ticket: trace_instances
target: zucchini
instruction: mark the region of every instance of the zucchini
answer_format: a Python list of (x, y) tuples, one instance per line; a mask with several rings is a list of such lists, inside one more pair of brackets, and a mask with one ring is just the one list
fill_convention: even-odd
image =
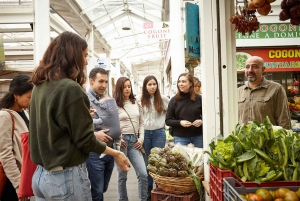
[(219, 152), (216, 152), (215, 157), (218, 161), (220, 163), (224, 166), (228, 166), (228, 165), (225, 161), (222, 156)]
[(238, 164), (237, 166), (238, 168), (239, 176), (242, 177), (244, 176), (243, 169), (243, 165), (242, 164)]
[(296, 164), (296, 168), (295, 166), (293, 173), (292, 181), (297, 181), (298, 179), (297, 180), (298, 175), (298, 171), (299, 163), (298, 161)]
[(283, 150), (282, 156), (283, 158), (281, 165), (283, 167), (285, 167), (287, 165), (288, 159), (288, 152), (287, 147), (285, 141), (283, 137), (280, 137), (279, 140), (279, 146), (281, 150)]
[(242, 147), (243, 148), (246, 150), (248, 150), (248, 148), (244, 145), (246, 144), (242, 143), (238, 137), (232, 134), (229, 135), (232, 136), (234, 139), (235, 140), (239, 143)]
[(282, 164), (284, 159), (283, 158), (279, 145), (279, 144), (278, 140), (276, 144), (277, 150), (278, 160), (279, 164)]
[(265, 139), (268, 140), (269, 139), (269, 135), (267, 130), (265, 126), (262, 126), (264, 133)]
[(250, 176), (248, 172), (247, 166), (247, 162), (246, 160), (243, 164), (243, 171), (244, 175), (247, 179), (248, 180), (250, 181), (251, 180)]
[(269, 172), (266, 176), (266, 177), (261, 179), (261, 181), (266, 182), (264, 181), (269, 181), (275, 177), (277, 176), (275, 171), (273, 170)]
[(287, 181), (288, 181), (288, 180), (285, 167), (283, 167), (283, 172), (284, 180)]
[(281, 177), (283, 174), (281, 170), (280, 172), (278, 172), (276, 176), (269, 180), (270, 181), (274, 181)]
[(268, 157), (266, 153), (258, 149), (253, 149), (255, 152), (267, 162), (275, 166), (277, 166), (275, 161), (274, 161)]

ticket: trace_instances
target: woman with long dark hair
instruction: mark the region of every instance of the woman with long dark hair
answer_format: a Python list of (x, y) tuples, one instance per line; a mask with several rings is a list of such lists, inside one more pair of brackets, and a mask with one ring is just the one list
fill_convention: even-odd
[[(144, 136), (143, 112), (141, 106), (137, 102), (135, 98), (132, 90), (131, 83), (129, 79), (125, 77), (120, 77), (117, 81), (114, 96), (118, 107), (121, 130), (122, 139), (121, 146), (121, 151), (128, 157), (134, 168), (138, 179), (138, 185), (139, 201), (145, 201), (147, 198), (147, 172), (142, 152)], [(118, 201), (128, 201), (127, 189), (126, 186), (127, 176), (127, 172), (123, 171), (117, 166), (118, 174)]]
[[(0, 160), (3, 166), (7, 179), (3, 192), (2, 196), (0, 200), (3, 201), (17, 201), (18, 197), (17, 192), (18, 194), (21, 173), (22, 159), (21, 134), (27, 132), (29, 127), (29, 115), (25, 109), (28, 108), (30, 100), (33, 87), (33, 84), (29, 82), (30, 76), (25, 74), (22, 74), (17, 76), (12, 80), (10, 84), (8, 93), (4, 96), (0, 102)], [(29, 200), (25, 196), (24, 198), (20, 198), (20, 200)]]
[(171, 99), (168, 106), (165, 123), (173, 128), (174, 143), (179, 143), (183, 145), (187, 145), (191, 143), (195, 145), (195, 147), (203, 148), (202, 120), (202, 100), (201, 95), (195, 94), (194, 87), (194, 83), (193, 76), (188, 73), (183, 73), (178, 77), (177, 84), (177, 94), (173, 97)]
[(90, 183), (87, 173), (85, 161), (88, 159), (90, 151), (99, 154), (103, 153), (112, 155), (117, 163), (123, 171), (128, 171), (129, 163), (125, 155), (121, 152), (107, 147), (105, 143), (100, 142), (96, 137), (100, 137), (101, 131), (94, 133), (93, 122), (90, 112), (90, 103), (82, 87), (86, 80), (84, 70), (87, 63), (88, 50), (86, 41), (77, 34), (70, 32), (64, 32), (53, 40), (48, 47), (38, 67), (35, 71), (31, 79), (35, 86), (33, 90), (30, 106), (30, 132), (29, 141), (31, 157), (32, 161), (38, 165), (37, 169), (33, 176), (32, 183), (36, 201), (43, 200), (64, 200), (73, 201), (92, 200), (91, 196)]
[[(145, 134), (143, 146), (145, 150), (146, 155), (145, 156), (145, 162), (148, 166), (148, 157), (152, 148), (157, 147), (164, 148), (166, 141), (166, 134), (164, 129), (166, 112), (168, 107), (169, 99), (165, 96), (161, 94), (158, 85), (157, 79), (153, 75), (149, 75), (144, 79), (142, 89), (142, 94), (136, 98), (141, 101), (141, 104), (143, 108), (144, 124)], [(151, 192), (153, 188), (153, 181), (152, 177), (148, 174), (148, 191), (147, 200), (151, 200)]]

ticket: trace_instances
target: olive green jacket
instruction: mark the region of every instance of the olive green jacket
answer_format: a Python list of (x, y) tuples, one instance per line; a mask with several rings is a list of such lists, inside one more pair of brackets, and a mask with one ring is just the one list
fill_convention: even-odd
[(244, 123), (246, 125), (250, 121), (256, 120), (262, 124), (264, 117), (268, 116), (272, 124), (275, 125), (280, 126), (286, 129), (291, 129), (291, 121), (287, 98), (286, 93), (282, 85), (264, 78), (260, 85), (257, 88), (253, 89), (250, 88), (248, 82), (245, 85), (238, 88), (238, 119), (240, 124)]

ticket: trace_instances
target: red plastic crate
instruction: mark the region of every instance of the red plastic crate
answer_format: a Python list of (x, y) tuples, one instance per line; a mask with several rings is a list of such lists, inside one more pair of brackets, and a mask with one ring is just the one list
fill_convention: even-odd
[(179, 195), (169, 193), (165, 192), (158, 188), (157, 188), (151, 191), (151, 201), (199, 201), (200, 199), (199, 195), (196, 191), (191, 193)]
[(261, 184), (258, 184), (254, 182), (242, 182), (240, 178), (233, 172), (230, 170), (222, 170), (210, 164), (210, 196), (212, 201), (218, 201), (223, 200), (223, 194), (224, 190), (223, 179), (224, 178), (232, 177), (238, 180), (244, 187), (249, 188), (270, 187), (291, 186), (300, 186), (300, 181), (283, 181), (265, 182), (261, 182)]
[(210, 197), (212, 201), (219, 201), (223, 200), (223, 178), (229, 177), (233, 177), (233, 172), (230, 170), (222, 170), (210, 164), (210, 171), (209, 169), (210, 175)]

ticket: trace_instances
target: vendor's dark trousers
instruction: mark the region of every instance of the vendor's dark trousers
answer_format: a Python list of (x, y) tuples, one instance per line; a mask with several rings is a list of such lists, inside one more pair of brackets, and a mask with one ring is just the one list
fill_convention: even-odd
[(2, 196), (0, 200), (3, 201), (18, 201), (18, 197), (16, 191), (11, 182), (7, 179), (3, 192)]

